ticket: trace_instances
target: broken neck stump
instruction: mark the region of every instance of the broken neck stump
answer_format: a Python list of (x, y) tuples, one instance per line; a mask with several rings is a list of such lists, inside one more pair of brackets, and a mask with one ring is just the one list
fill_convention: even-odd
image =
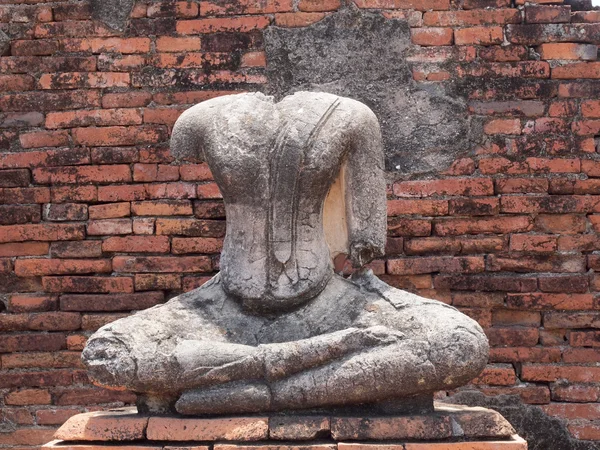
[[(274, 436), (269, 423), (303, 413), (326, 420), (330, 445), (351, 446), (342, 441), (369, 439), (414, 440), (503, 438), (508, 445), (519, 445), (508, 434), (470, 435), (454, 422), (466, 414), (433, 409), (433, 392), (462, 386), (478, 375), (487, 363), (488, 342), (479, 324), (451, 306), (390, 287), (363, 266), (383, 254), (386, 234), (386, 200), (381, 136), (378, 121), (370, 109), (357, 101), (329, 94), (300, 92), (279, 101), (258, 93), (226, 96), (204, 102), (186, 111), (175, 124), (170, 147), (177, 158), (198, 157), (207, 162), (226, 202), (227, 230), (220, 262), (221, 272), (203, 286), (160, 305), (104, 326), (90, 338), (82, 355), (93, 383), (113, 389), (127, 389), (139, 394), (138, 411), (151, 416), (139, 439), (153, 441), (174, 441), (180, 438), (151, 434), (155, 423), (169, 423), (166, 430), (189, 422), (188, 430), (220, 427), (227, 419), (160, 419), (151, 415), (223, 416), (259, 413), (265, 417), (250, 419), (252, 432), (265, 428), (258, 441)], [(349, 279), (333, 272), (332, 256), (345, 252), (358, 271)], [(183, 433), (192, 441), (218, 441), (225, 438), (217, 433), (215, 438)], [(253, 440), (242, 434), (233, 440), (244, 442)]]

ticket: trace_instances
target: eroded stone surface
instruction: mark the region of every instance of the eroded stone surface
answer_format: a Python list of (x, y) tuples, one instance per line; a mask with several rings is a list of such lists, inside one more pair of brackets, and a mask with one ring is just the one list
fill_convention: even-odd
[(264, 34), (267, 57), (267, 73), (270, 92), (279, 97), (300, 90), (319, 90), (353, 98), (365, 103), (374, 111), (382, 125), (387, 170), (410, 175), (444, 171), (456, 159), (465, 154), (484, 138), (480, 119), (468, 117), (465, 95), (459, 95), (451, 82), (420, 84), (413, 81), (409, 60), (415, 48), (411, 44), (409, 24), (404, 20), (385, 19), (381, 14), (358, 10), (348, 7), (330, 15), (323, 20), (308, 27), (294, 28), (269, 27)]
[(96, 384), (143, 393), (142, 404), (147, 411), (175, 411), (188, 415), (244, 413), (361, 406), (400, 399), (427, 398), (433, 391), (461, 386), (479, 374), (487, 362), (488, 342), (479, 324), (450, 306), (392, 288), (364, 269), (348, 280), (333, 273), (330, 251), (323, 228), (323, 206), (334, 180), (340, 180), (342, 202), (332, 202), (344, 206), (348, 238), (340, 241), (356, 268), (383, 254), (386, 229), (386, 204), (381, 133), (374, 113), (360, 102), (330, 94), (299, 92), (278, 102), (260, 93), (232, 95), (207, 101), (186, 111), (175, 124), (170, 148), (177, 157), (195, 156), (207, 161), (224, 198), (228, 220), (219, 274), (200, 288), (168, 302), (104, 326), (89, 339), (82, 356)]
[(123, 31), (126, 27), (132, 10), (136, 0), (90, 0), (90, 4), (93, 18), (100, 21), (114, 30)]

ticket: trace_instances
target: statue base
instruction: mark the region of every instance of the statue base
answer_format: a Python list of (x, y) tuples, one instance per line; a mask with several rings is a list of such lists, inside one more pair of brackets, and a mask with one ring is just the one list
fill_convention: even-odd
[(124, 408), (101, 412), (79, 414), (69, 419), (55, 434), (56, 439), (42, 447), (47, 450), (273, 450), (527, 450), (527, 443), (517, 435), (511, 425), (497, 412), (489, 409), (437, 403), (433, 412), (420, 415), (353, 415), (281, 414), (200, 418), (196, 417), (149, 415), (138, 414), (136, 408)]

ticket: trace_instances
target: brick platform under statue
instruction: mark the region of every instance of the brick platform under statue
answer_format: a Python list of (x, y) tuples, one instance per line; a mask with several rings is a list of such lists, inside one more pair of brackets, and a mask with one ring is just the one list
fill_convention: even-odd
[(319, 450), (465, 450), (527, 450), (527, 444), (500, 414), (488, 409), (442, 404), (436, 404), (435, 413), (420, 415), (386, 416), (372, 417), (363, 416), (287, 415), (198, 418), (137, 415), (135, 407), (101, 412), (80, 414), (69, 419), (55, 434), (56, 440), (44, 445), (45, 450), (101, 450), (105, 449), (134, 450), (184, 450)]

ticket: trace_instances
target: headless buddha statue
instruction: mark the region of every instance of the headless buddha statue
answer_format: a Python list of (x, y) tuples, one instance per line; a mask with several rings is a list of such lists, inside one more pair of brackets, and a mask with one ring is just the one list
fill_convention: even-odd
[[(110, 388), (128, 389), (140, 394), (139, 406), (146, 411), (176, 411), (182, 414), (224, 414), (326, 408), (343, 408), (406, 402), (416, 398), (431, 398), (434, 391), (459, 387), (478, 375), (487, 362), (488, 342), (479, 324), (452, 307), (390, 287), (361, 266), (383, 255), (386, 231), (386, 205), (382, 143), (378, 121), (370, 109), (359, 102), (329, 94), (300, 92), (275, 103), (273, 98), (259, 93), (232, 95), (209, 100), (185, 111), (175, 125), (171, 142), (172, 151), (177, 157), (200, 156), (208, 163), (225, 201), (227, 226), (219, 273), (203, 286), (160, 305), (104, 326), (90, 338), (82, 356), (94, 383)], [(350, 280), (334, 273), (331, 260), (338, 253), (346, 253), (358, 271)]]

